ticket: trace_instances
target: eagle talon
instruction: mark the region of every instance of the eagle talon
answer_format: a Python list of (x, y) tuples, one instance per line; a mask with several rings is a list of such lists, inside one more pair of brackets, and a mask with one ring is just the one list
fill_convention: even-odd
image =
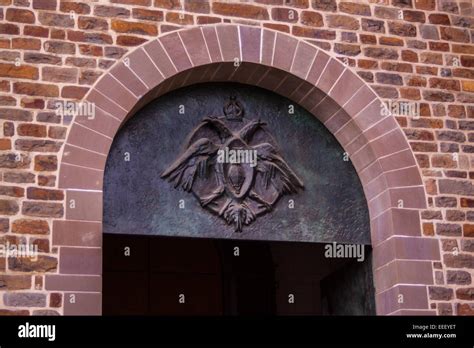
[(261, 209), (263, 208), (264, 209), (267, 211), (273, 210), (272, 209), (272, 205), (268, 203), (264, 202), (260, 202), (262, 203), (258, 204), (258, 208)]
[(212, 192), (209, 196), (202, 198), (199, 200), (202, 207), (204, 207), (206, 206), (224, 193), (225, 189), (223, 185)]

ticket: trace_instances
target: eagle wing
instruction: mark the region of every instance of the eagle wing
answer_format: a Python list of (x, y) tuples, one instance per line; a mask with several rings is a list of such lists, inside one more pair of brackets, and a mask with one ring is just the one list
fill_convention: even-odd
[(203, 177), (207, 176), (207, 171), (209, 160), (214, 157), (218, 150), (218, 147), (210, 140), (206, 138), (201, 138), (190, 145), (182, 155), (161, 174), (161, 177), (164, 178), (173, 183), (175, 188), (181, 186), (187, 192), (191, 191), (196, 175)]
[[(196, 140), (203, 138), (208, 138), (212, 140), (218, 142), (218, 138), (222, 144), (229, 137), (233, 136), (231, 130), (221, 121), (215, 117), (209, 116), (202, 119), (200, 123), (191, 133), (187, 138), (185, 142), (185, 146), (188, 147), (192, 145)], [(215, 134), (212, 137), (209, 133), (209, 130)]]
[(257, 130), (261, 127), (265, 125), (266, 125), (266, 123), (259, 120), (257, 121), (252, 121), (245, 126), (239, 131), (239, 135), (242, 140), (246, 142), (249, 142)]
[(304, 188), (303, 182), (298, 177), (292, 170), (281, 156), (277, 152), (273, 145), (268, 143), (264, 143), (254, 147), (257, 151), (258, 160), (257, 163), (257, 171), (263, 175), (264, 186), (267, 188), (271, 183), (278, 192), (283, 194), (288, 193), (296, 193), (298, 189)]
[(216, 130), (220, 137), (222, 141), (223, 140), (227, 139), (229, 137), (233, 136), (233, 134), (231, 130), (221, 121), (215, 117), (205, 117), (202, 121), (203, 124), (207, 124), (215, 130)]

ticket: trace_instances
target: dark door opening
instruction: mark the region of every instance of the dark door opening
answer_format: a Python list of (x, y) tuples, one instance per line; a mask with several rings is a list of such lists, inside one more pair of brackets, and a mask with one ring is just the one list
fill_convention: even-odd
[[(243, 315), (305, 315), (374, 314), (373, 293), (370, 265), (370, 259), (360, 263), (353, 259), (329, 259), (324, 256), (324, 244), (313, 243), (243, 241), (216, 239), (104, 234), (103, 315), (160, 315), (164, 316)], [(370, 248), (366, 248), (366, 253), (370, 253)], [(354, 299), (352, 293), (357, 293)]]

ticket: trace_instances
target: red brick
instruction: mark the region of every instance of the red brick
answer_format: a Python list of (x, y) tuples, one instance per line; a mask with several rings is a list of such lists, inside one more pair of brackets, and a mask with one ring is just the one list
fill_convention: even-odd
[(12, 226), (12, 232), (22, 234), (39, 234), (44, 235), (49, 234), (50, 231), (48, 222), (44, 220), (20, 219), (13, 221)]
[(50, 295), (50, 299), (49, 306), (55, 308), (60, 308), (62, 304), (62, 294), (60, 293), (51, 293)]
[(64, 199), (64, 195), (63, 191), (59, 190), (42, 189), (33, 187), (29, 187), (27, 190), (27, 198), (35, 200), (62, 200)]
[(44, 109), (45, 103), (43, 98), (34, 98), (24, 97), (26, 98), (21, 98), (21, 99), (20, 103), (21, 107), (29, 109)]
[(97, 44), (112, 44), (113, 40), (111, 36), (107, 34), (103, 33), (98, 33), (79, 31), (69, 30), (67, 33), (67, 37), (69, 41), (84, 42), (92, 43)]
[(425, 13), (421, 11), (404, 10), (403, 13), (403, 18), (405, 21), (416, 22), (424, 23), (426, 20)]
[(361, 43), (366, 44), (375, 44), (377, 43), (377, 39), (375, 35), (361, 34), (359, 35)]
[(381, 67), (382, 69), (390, 71), (407, 72), (405, 73), (412, 72), (412, 65), (410, 64), (404, 63), (386, 62), (382, 62)]
[(80, 16), (78, 19), (78, 26), (80, 29), (89, 30), (107, 30), (108, 28), (108, 22), (105, 20), (100, 18), (92, 17), (88, 17)]
[(50, 256), (38, 255), (37, 259), (27, 258), (12, 258), (14, 257), (8, 259), (8, 265), (10, 270), (20, 272), (49, 272), (56, 271), (58, 262), (56, 258)]
[(90, 12), (90, 6), (87, 4), (79, 2), (67, 1), (61, 1), (60, 4), (60, 11), (69, 13), (72, 11), (77, 14), (89, 14)]
[(0, 23), (0, 34), (15, 35), (19, 35), (20, 31), (18, 26), (13, 24), (5, 23)]
[(184, 7), (185, 11), (200, 13), (210, 13), (210, 9), (209, 2), (205, 0), (205, 1), (185, 0), (184, 1)]
[(331, 30), (323, 30), (306, 27), (293, 26), (292, 31), (293, 35), (316, 39), (333, 40), (336, 38), (336, 32)]
[(61, 64), (61, 58), (56, 56), (39, 53), (31, 52), (25, 52), (24, 55), (24, 61), (29, 63), (38, 64), (44, 64), (57, 65)]
[(60, 150), (62, 143), (54, 141), (49, 140), (23, 139), (17, 139), (15, 142), (15, 149), (22, 151), (37, 152), (57, 152)]
[(350, 56), (355, 56), (361, 53), (361, 50), (359, 45), (345, 44), (339, 43), (335, 43), (334, 47), (334, 51), (339, 54)]
[(351, 30), (355, 30), (359, 29), (360, 25), (358, 20), (357, 19), (350, 16), (344, 15), (328, 15), (326, 16), (327, 24), (330, 28), (335, 28)]
[(400, 94), (401, 98), (413, 100), (420, 100), (421, 98), (421, 94), (419, 90), (415, 88), (401, 88), (400, 90)]
[(456, 168), (457, 166), (457, 161), (455, 160), (451, 154), (434, 154), (431, 159), (433, 167), (450, 168)]
[(168, 12), (166, 15), (166, 21), (174, 24), (185, 25), (191, 25), (195, 22), (192, 15), (174, 12)]
[(33, 12), (29, 10), (22, 9), (16, 8), (8, 8), (6, 11), (6, 20), (13, 22), (26, 23), (30, 24), (35, 23), (35, 16)]
[(32, 285), (32, 281), (31, 276), (27, 275), (0, 275), (0, 289), (5, 290), (21, 290), (30, 289)]
[(46, 132), (46, 126), (41, 125), (29, 124), (20, 124), (17, 128), (17, 130), (18, 134), (22, 136), (39, 137), (45, 137), (47, 133)]
[(61, 92), (61, 96), (64, 98), (72, 99), (76, 99), (78, 100), (82, 99), (89, 90), (90, 89), (86, 87), (72, 86), (64, 86)]
[(373, 32), (378, 33), (385, 33), (385, 25), (384, 21), (376, 20), (372, 19), (362, 18), (361, 22), (362, 24), (362, 29), (365, 31)]
[(57, 5), (57, 0), (33, 0), (33, 7), (34, 9), (47, 10), (55, 10)]
[(52, 85), (36, 83), (22, 82), (15, 82), (13, 85), (13, 89), (15, 93), (36, 96), (55, 97), (59, 96), (59, 90), (57, 85)]
[(13, 49), (34, 50), (40, 50), (41, 48), (41, 40), (36, 39), (24, 38), (13, 38), (11, 42), (12, 43), (12, 47)]
[(21, 107), (25, 108), (38, 109), (44, 109), (45, 105), (45, 100), (42, 98), (38, 98), (22, 97), (20, 103)]
[(213, 13), (221, 15), (235, 17), (239, 17), (260, 20), (268, 20), (269, 16), (267, 11), (264, 7), (246, 4), (241, 4), (221, 2), (213, 2), (212, 7)]
[(441, 38), (444, 40), (459, 42), (470, 42), (470, 38), (469, 31), (466, 29), (461, 29), (450, 27), (440, 27)]
[(0, 96), (0, 105), (5, 106), (16, 106), (16, 99), (14, 97), (6, 96)]
[(42, 77), (44, 81), (58, 82), (67, 83), (73, 83), (77, 82), (78, 76), (78, 69), (74, 68), (70, 68), (48, 67), (42, 67)]
[(3, 138), (5, 139), (0, 139), (0, 151), (2, 151), (11, 149), (11, 140), (9, 139), (7, 139)]
[(452, 44), (452, 47), (453, 53), (461, 53), (470, 54), (474, 55), (474, 45), (466, 45)]
[(416, 26), (415, 26), (411, 24), (400, 22), (388, 22), (388, 24), (389, 32), (394, 35), (402, 36), (407, 37), (415, 37), (417, 32), (416, 30)]
[(5, 92), (9, 92), (10, 90), (10, 81), (4, 80), (2, 81), (0, 81), (0, 91)]
[(57, 218), (61, 218), (64, 214), (64, 210), (63, 205), (64, 204), (60, 203), (38, 202), (24, 201), (22, 207), (22, 214), (29, 216), (42, 217)]
[(431, 88), (437, 88), (447, 90), (456, 91), (460, 91), (460, 86), (459, 81), (451, 79), (431, 78), (430, 77), (429, 82)]
[(125, 18), (131, 17), (130, 16), (130, 10), (127, 9), (122, 7), (98, 5), (94, 7), (94, 15), (101, 17)]
[(418, 54), (415, 52), (407, 50), (403, 50), (402, 53), (402, 59), (407, 62), (417, 63), (418, 61)]
[(369, 5), (361, 3), (340, 2), (339, 7), (339, 11), (357, 15), (369, 16), (371, 15), (371, 11)]
[(130, 5), (149, 6), (151, 5), (151, 0), (112, 0), (109, 2), (114, 3)]
[(51, 29), (51, 36), (49, 36), (53, 39), (57, 39), (64, 40), (66, 38), (66, 34), (64, 30), (62, 29)]
[(374, 60), (363, 59), (359, 59), (358, 62), (358, 67), (365, 69), (374, 69), (378, 67), (378, 62)]
[(12, 200), (0, 199), (0, 214), (5, 215), (15, 215), (19, 210), (18, 204), (16, 201)]
[(449, 44), (447, 43), (440, 42), (436, 42), (430, 41), (429, 44), (429, 49), (435, 51), (445, 51), (445, 52), (449, 51)]
[(368, 48), (364, 48), (364, 54), (369, 57), (373, 58), (382, 59), (398, 59), (398, 54), (396, 50), (390, 48), (370, 47), (366, 47)]
[[(9, 219), (7, 218), (0, 218), (0, 231), (1, 233), (5, 233), (9, 231)], [(0, 270), (2, 270), (2, 267), (0, 267)]]
[[(288, 8), (284, 8), (274, 7), (276, 8), (272, 8), (271, 13), (272, 19), (278, 21), (286, 22), (290, 22), (294, 23), (298, 21), (298, 12), (293, 9)], [(305, 23), (302, 18), (302, 24), (309, 25), (311, 25), (306, 23)], [(316, 13), (314, 14), (318, 15), (321, 19), (322, 22), (322, 16)], [(312, 13), (306, 12), (310, 14)]]
[(158, 31), (156, 25), (136, 22), (130, 22), (121, 20), (113, 19), (112, 22), (111, 28), (115, 31), (119, 33), (127, 33), (145, 35), (149, 35), (154, 36), (158, 34)]
[(180, 9), (181, 7), (181, 1), (179, 0), (154, 0), (154, 6), (157, 7), (168, 9)]
[(6, 172), (8, 173), (4, 173), (4, 180), (5, 182), (18, 183), (34, 183), (35, 181), (35, 175), (31, 173), (23, 172)]
[(61, 14), (46, 12), (40, 12), (38, 16), (39, 22), (44, 25), (48, 26), (67, 27), (71, 28), (74, 27), (74, 19), (69, 15)]
[(462, 87), (463, 91), (472, 92), (474, 92), (474, 81), (462, 81)]
[(0, 63), (0, 76), (2, 77), (19, 78), (37, 80), (39, 77), (38, 69), (36, 67), (25, 65), (21, 65), (17, 66), (14, 64), (4, 63)]
[[(24, 110), (13, 109), (7, 108), (1, 108), (0, 111), (0, 119), (6, 120), (19, 121), (32, 121), (32, 116), (31, 112)], [(4, 126), (5, 126), (9, 124), (5, 123)], [(10, 135), (11, 136), (13, 135), (13, 131)]]
[(15, 197), (24, 197), (24, 188), (15, 186), (0, 186), (0, 195), (4, 196)]
[(423, 223), (423, 235), (428, 236), (434, 236), (434, 227), (433, 223)]
[(57, 156), (53, 155), (38, 155), (35, 157), (34, 164), (34, 169), (37, 171), (53, 171), (57, 170), (58, 166)]
[(146, 39), (138, 37), (133, 36), (119, 35), (117, 38), (117, 42), (116, 40), (117, 45), (128, 46), (136, 46), (140, 45), (146, 41)]
[(103, 56), (103, 47), (101, 46), (92, 45), (84, 44), (80, 44), (79, 46), (79, 50), (81, 54), (85, 55), (94, 56)]
[(132, 14), (133, 18), (142, 19), (142, 20), (159, 21), (163, 21), (164, 16), (162, 11), (155, 10), (151, 10), (139, 8), (135, 8), (132, 10)]
[[(217, 17), (203, 16), (199, 16), (198, 15), (196, 24), (213, 24), (222, 22), (222, 19)], [(264, 23), (264, 27), (265, 26), (272, 23)], [(289, 28), (288, 30), (285, 32), (289, 32)], [(288, 28), (287, 25), (286, 27)]]
[(449, 18), (450, 17), (446, 14), (440, 13), (433, 13), (428, 16), (429, 21), (431, 24), (446, 25), (451, 25)]
[(417, 9), (426, 10), (434, 10), (436, 6), (436, 0), (418, 0), (414, 2), (415, 6)]
[(66, 137), (67, 132), (67, 128), (65, 127), (54, 126), (50, 126), (48, 130), (48, 137), (55, 139), (65, 139)]
[(38, 175), (38, 184), (39, 186), (43, 186), (54, 187), (56, 184), (56, 176), (52, 175)]
[(49, 35), (49, 29), (44, 27), (36, 26), (28, 26), (28, 25), (24, 27), (24, 32), (23, 30), (24, 35), (30, 36), (41, 37), (47, 38)]
[(0, 154), (0, 168), (17, 169), (23, 169), (28, 168), (30, 163), (30, 158), (25, 154), (7, 153), (4, 153)]
[(401, 39), (393, 37), (380, 37), (379, 39), (379, 43), (380, 45), (397, 46), (402, 46), (404, 45), (404, 41)]

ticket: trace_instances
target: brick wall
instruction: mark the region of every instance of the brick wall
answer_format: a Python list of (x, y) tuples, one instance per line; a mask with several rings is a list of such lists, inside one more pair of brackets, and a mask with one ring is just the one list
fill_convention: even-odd
[(470, 3), (452, 0), (390, 0), (373, 1), (297, 0), (215, 1), (199, 0), (120, 0), (80, 1), (38, 0), (0, 0), (0, 179), (0, 244), (34, 243), (41, 253), (37, 262), (24, 259), (0, 260), (0, 314), (62, 314), (64, 293), (48, 292), (44, 274), (58, 272), (57, 247), (53, 242), (52, 228), (53, 220), (63, 218), (65, 209), (64, 191), (57, 188), (58, 167), (70, 120), (55, 113), (56, 102), (62, 100), (80, 100), (103, 73), (128, 52), (159, 35), (186, 26), (232, 23), (260, 26), (301, 37), (342, 60), (361, 76), (383, 99), (415, 102), (420, 108), (420, 117), (397, 117), (415, 154), (425, 183), (429, 208), (422, 212), (423, 234), (427, 237), (438, 239), (443, 262), (433, 262), (435, 285), (429, 288), (430, 306), (440, 314), (474, 314), (474, 187), (472, 183), (474, 176), (474, 108), (474, 45), (473, 16)]

